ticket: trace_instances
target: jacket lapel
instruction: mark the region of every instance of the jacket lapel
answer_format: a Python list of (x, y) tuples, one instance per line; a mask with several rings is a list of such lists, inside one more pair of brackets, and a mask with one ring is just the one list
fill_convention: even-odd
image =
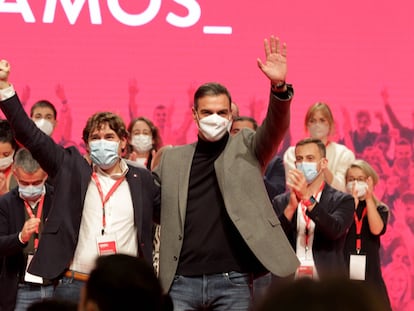
[(131, 195), (131, 197), (134, 213), (134, 222), (136, 226), (138, 233), (139, 238), (141, 238), (142, 226), (142, 219), (143, 207), (142, 196), (139, 194), (142, 193), (142, 181), (139, 176), (136, 172), (132, 172), (131, 167), (130, 168), (126, 175), (126, 179), (128, 183)]
[(192, 144), (186, 146), (182, 148), (179, 154), (177, 160), (181, 163), (176, 167), (182, 167), (179, 170), (178, 191), (179, 208), (180, 222), (181, 228), (184, 228), (184, 223), (185, 219), (187, 202), (188, 194), (188, 188), (191, 169), (193, 156), (194, 156), (195, 148), (196, 144)]

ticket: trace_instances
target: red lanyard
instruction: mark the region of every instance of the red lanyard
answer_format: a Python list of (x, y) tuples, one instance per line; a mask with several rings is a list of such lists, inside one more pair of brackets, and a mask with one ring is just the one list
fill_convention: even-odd
[[(304, 204), (301, 204), (302, 212), (303, 217), (305, 221), (305, 247), (306, 251), (308, 249), (309, 237), (309, 233), (310, 229), (311, 221), (310, 217), (306, 214), (306, 208)], [(320, 192), (322, 192), (323, 188), (324, 188), (325, 182), (323, 181), (318, 191), (315, 195), (314, 197), (317, 198)]]
[(367, 209), (365, 207), (362, 213), (361, 218), (362, 219), (359, 219), (355, 210), (354, 214), (354, 218), (356, 227), (356, 249), (358, 255), (361, 249), (361, 232), (362, 228), (363, 220), (367, 213)]
[(5, 174), (6, 179), (6, 181), (9, 175), (10, 175), (12, 167), (12, 165), (11, 165), (3, 171), (4, 176)]
[[(25, 200), (24, 202), (26, 209), (27, 212), (30, 218), (36, 218), (34, 217), (41, 219), (43, 207), (44, 199), (44, 195), (42, 195), (38, 204), (36, 215), (37, 216), (34, 215), (31, 207), (29, 203)], [(39, 225), (36, 229), (35, 234), (34, 243), (34, 247), (35, 251), (38, 247), (39, 239)]]
[(306, 208), (303, 204), (301, 205), (302, 209), (302, 214), (305, 221), (305, 249), (309, 248), (308, 247), (309, 238), (310, 222), (311, 220), (309, 216), (307, 215), (306, 214)]
[(125, 178), (125, 176), (123, 176), (116, 181), (114, 185), (110, 188), (109, 192), (107, 193), (105, 197), (104, 196), (101, 185), (98, 178), (97, 174), (94, 172), (92, 174), (92, 178), (93, 178), (95, 182), (101, 199), (102, 205), (102, 226), (103, 226), (102, 230), (102, 234), (103, 236), (106, 225), (105, 205), (111, 196), (123, 181)]

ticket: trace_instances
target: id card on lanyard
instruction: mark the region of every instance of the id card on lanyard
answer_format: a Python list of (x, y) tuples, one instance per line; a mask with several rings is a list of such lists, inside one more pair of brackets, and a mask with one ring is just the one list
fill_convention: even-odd
[(358, 216), (355, 210), (354, 213), (354, 217), (356, 232), (356, 254), (350, 254), (349, 277), (354, 280), (365, 280), (366, 268), (366, 255), (360, 254), (362, 242), (361, 238), (361, 234), (363, 222), (365, 217), (367, 213), (367, 209), (365, 207), (359, 220)]
[[(304, 277), (317, 279), (318, 277), (317, 271), (315, 265), (313, 258), (311, 244), (311, 227), (313, 222), (307, 214), (307, 207), (301, 202), (299, 207), (301, 212), (297, 215), (302, 214), (303, 219), (304, 223), (304, 257), (299, 257), (300, 265), (297, 269), (295, 274), (295, 278), (304, 278)], [(324, 187), (325, 183), (323, 182), (313, 197), (318, 198)]]
[(125, 178), (124, 176), (116, 180), (116, 181), (105, 196), (104, 196), (101, 184), (96, 173), (94, 171), (91, 176), (94, 180), (98, 190), (102, 205), (102, 225), (101, 234), (96, 237), (97, 250), (99, 255), (103, 255), (116, 254), (117, 250), (116, 236), (113, 234), (109, 234), (105, 233), (106, 225), (107, 224), (106, 219), (105, 205), (109, 199), (116, 190), (124, 180)]
[[(43, 284), (43, 278), (29, 273), (27, 270), (33, 257), (33, 254), (28, 254), (27, 261), (24, 278), (24, 281), (27, 282), (39, 284)], [(36, 218), (34, 217), (41, 219), (42, 215), (44, 200), (44, 196), (43, 194), (39, 202), (36, 214), (36, 216), (34, 215), (31, 207), (28, 202), (24, 201), (25, 207), (28, 214), (30, 218)], [(39, 241), (39, 225), (36, 230), (34, 234), (34, 253), (37, 250)]]

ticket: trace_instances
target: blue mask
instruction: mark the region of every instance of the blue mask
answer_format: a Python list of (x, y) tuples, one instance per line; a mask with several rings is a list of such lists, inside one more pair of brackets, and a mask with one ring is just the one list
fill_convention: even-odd
[(308, 184), (312, 183), (318, 175), (317, 164), (318, 163), (312, 162), (302, 162), (300, 163), (296, 163), (296, 166), (298, 170), (302, 171)]
[(102, 169), (108, 169), (115, 165), (119, 158), (118, 150), (119, 146), (119, 142), (115, 141), (111, 141), (103, 139), (98, 140), (94, 140), (89, 143), (90, 153), (90, 157), (94, 164), (98, 165)]
[(42, 183), (38, 185), (33, 185), (23, 186), (19, 184), (18, 189), (20, 195), (23, 199), (31, 201), (37, 200), (43, 193), (44, 185), (44, 183)]

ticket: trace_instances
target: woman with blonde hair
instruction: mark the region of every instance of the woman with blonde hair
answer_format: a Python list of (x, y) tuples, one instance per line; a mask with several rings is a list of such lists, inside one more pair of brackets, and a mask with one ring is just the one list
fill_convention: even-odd
[(357, 159), (348, 167), (345, 178), (347, 192), (353, 195), (355, 202), (354, 221), (347, 234), (344, 249), (345, 260), (348, 266), (349, 271), (349, 275), (351, 279), (363, 281), (375, 288), (381, 297), (385, 306), (391, 310), (389, 298), (381, 270), (380, 253), (380, 236), (386, 232), (386, 227), (389, 216), (389, 210), (387, 206), (378, 200), (374, 193), (374, 189), (379, 179), (377, 174), (370, 164), (363, 160)]
[[(306, 131), (310, 137), (319, 139), (326, 145), (326, 157), (328, 160), (328, 166), (323, 172), (325, 181), (333, 187), (341, 191), (345, 191), (345, 185), (344, 180), (345, 172), (348, 167), (355, 159), (354, 153), (344, 145), (331, 141), (335, 131), (335, 124), (333, 115), (331, 110), (327, 104), (322, 102), (317, 102), (309, 107), (306, 114), (304, 123)], [(295, 168), (295, 147), (291, 146), (286, 151), (283, 158), (285, 167), (286, 175), (287, 177), (289, 171)]]

